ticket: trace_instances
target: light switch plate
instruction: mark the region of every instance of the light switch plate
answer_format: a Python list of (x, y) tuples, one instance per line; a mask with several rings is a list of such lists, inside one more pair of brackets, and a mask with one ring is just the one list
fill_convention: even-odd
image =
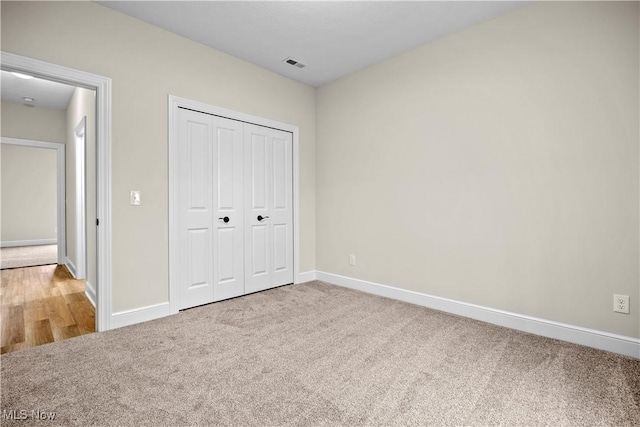
[(130, 205), (133, 206), (140, 206), (141, 204), (141, 195), (140, 191), (135, 190), (131, 190), (133, 191), (130, 191)]

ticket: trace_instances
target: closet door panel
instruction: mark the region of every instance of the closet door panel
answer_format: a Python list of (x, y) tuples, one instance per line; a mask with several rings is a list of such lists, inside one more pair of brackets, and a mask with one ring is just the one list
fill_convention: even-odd
[(268, 178), (267, 169), (267, 151), (266, 153), (267, 140), (266, 136), (252, 132), (249, 136), (250, 140), (248, 157), (246, 163), (248, 169), (250, 186), (245, 189), (251, 196), (251, 202), (250, 207), (254, 212), (267, 211)]
[(245, 170), (245, 217), (245, 228), (247, 232), (245, 236), (245, 287), (248, 293), (270, 288), (270, 274), (272, 259), (271, 248), (269, 243), (272, 239), (269, 224), (271, 184), (269, 154), (268, 148), (271, 142), (261, 127), (244, 124), (244, 133), (245, 156), (244, 160)]
[(274, 273), (283, 271), (289, 267), (289, 263), (287, 260), (287, 251), (288, 247), (287, 242), (287, 228), (286, 224), (277, 224), (273, 226), (273, 244), (274, 260), (273, 271)]
[(253, 125), (244, 124), (245, 153), (245, 196), (245, 228), (252, 231), (245, 235), (245, 253), (246, 263), (245, 280), (247, 292), (253, 292), (293, 282), (293, 241), (292, 224), (293, 220), (292, 197), (292, 138), (290, 133)]
[(252, 243), (251, 270), (252, 277), (265, 276), (268, 274), (267, 247), (267, 227), (263, 225), (252, 225), (252, 234), (251, 239)]
[(211, 176), (212, 172), (212, 156), (213, 124), (209, 116), (186, 110), (179, 110), (179, 122), (178, 131), (180, 147), (178, 159), (178, 165), (180, 178), (178, 195), (179, 211), (178, 215), (180, 252), (179, 257), (179, 309), (207, 303), (213, 301), (213, 238), (212, 219), (213, 209)]
[(272, 152), (273, 166), (273, 210), (284, 210), (288, 209), (290, 193), (288, 186), (291, 183), (287, 173), (289, 160), (287, 155), (288, 148), (286, 140), (281, 138), (273, 138)]
[(214, 189), (215, 210), (213, 218), (216, 232), (215, 236), (214, 291), (214, 300), (217, 301), (245, 294), (244, 281), (244, 254), (243, 247), (244, 243), (243, 190), (243, 156), (242, 123), (228, 119), (212, 116), (214, 139), (214, 173), (212, 177), (215, 184)]
[(271, 273), (271, 286), (278, 286), (293, 283), (293, 179), (292, 175), (293, 159), (293, 146), (291, 133), (271, 129), (271, 161), (272, 165), (271, 172), (272, 187), (271, 202), (271, 225), (272, 229), (271, 250), (273, 257), (273, 261)]

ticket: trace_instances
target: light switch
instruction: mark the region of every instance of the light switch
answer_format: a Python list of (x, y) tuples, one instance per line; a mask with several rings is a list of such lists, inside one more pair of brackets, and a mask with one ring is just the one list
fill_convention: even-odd
[(141, 195), (140, 191), (132, 191), (134, 190), (130, 191), (130, 205), (133, 206), (140, 206), (141, 204)]

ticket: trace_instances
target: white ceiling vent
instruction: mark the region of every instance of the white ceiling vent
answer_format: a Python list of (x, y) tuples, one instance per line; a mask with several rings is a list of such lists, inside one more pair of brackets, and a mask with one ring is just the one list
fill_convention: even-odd
[(304, 68), (307, 65), (291, 57), (289, 57), (282, 61), (290, 65), (300, 68)]

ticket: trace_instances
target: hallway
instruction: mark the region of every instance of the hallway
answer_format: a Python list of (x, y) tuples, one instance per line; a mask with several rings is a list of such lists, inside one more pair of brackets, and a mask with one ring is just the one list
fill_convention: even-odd
[(42, 266), (1, 270), (0, 300), (1, 304), (0, 316), (1, 326), (1, 334), (0, 351), (3, 354), (95, 332), (95, 309), (84, 292), (84, 280), (75, 280), (64, 265), (46, 265)]

